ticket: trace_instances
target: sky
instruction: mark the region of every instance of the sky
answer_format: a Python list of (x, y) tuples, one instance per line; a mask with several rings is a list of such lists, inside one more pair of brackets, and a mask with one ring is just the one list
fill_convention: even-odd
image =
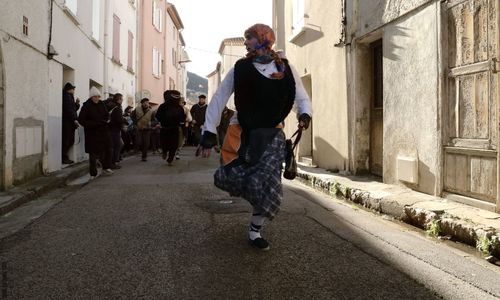
[(217, 62), (221, 60), (218, 51), (222, 40), (226, 38), (237, 37), (243, 37), (244, 30), (256, 23), (262, 23), (272, 26), (272, 0), (170, 0), (169, 2), (174, 4), (184, 25), (182, 34), (186, 43), (186, 50), (192, 62), (186, 64), (188, 71), (192, 72), (204, 77), (215, 70)]

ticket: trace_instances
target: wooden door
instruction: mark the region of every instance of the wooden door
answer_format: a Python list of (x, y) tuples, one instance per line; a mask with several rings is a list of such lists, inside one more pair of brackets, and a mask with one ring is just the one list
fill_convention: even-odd
[(370, 172), (375, 175), (379, 176), (383, 176), (383, 48), (382, 41), (380, 40), (372, 44), (371, 50), (373, 63), (372, 74), (373, 81), (372, 91), (370, 117)]
[(452, 0), (447, 3), (448, 47), (448, 95), (443, 107), (445, 113), (443, 125), (446, 132), (444, 142), (444, 189), (449, 192), (466, 196), (495, 204), (497, 198), (498, 132), (497, 115), (498, 83), (496, 67), (498, 24), (497, 16), (498, 0)]

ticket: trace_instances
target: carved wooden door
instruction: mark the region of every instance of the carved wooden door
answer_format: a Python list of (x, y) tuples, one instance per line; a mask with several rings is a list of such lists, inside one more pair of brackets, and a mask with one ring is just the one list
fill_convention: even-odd
[(497, 149), (498, 137), (497, 106), (498, 96), (498, 83), (496, 67), (498, 24), (497, 16), (498, 0), (449, 0), (447, 6), (448, 48), (448, 94), (443, 106), (445, 114), (443, 119), (444, 139), (444, 189), (449, 192), (470, 197), (495, 204), (497, 200), (497, 182), (498, 154)]

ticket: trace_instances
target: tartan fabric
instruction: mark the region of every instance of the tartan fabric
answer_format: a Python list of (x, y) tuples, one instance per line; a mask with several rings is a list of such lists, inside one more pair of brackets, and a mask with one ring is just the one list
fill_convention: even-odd
[(217, 187), (228, 192), (232, 196), (241, 197), (250, 202), (253, 207), (264, 214), (268, 219), (273, 219), (275, 215), (279, 212), (283, 194), (281, 182), (281, 174), (285, 151), (285, 134), (281, 131), (275, 137), (264, 152), (259, 163), (251, 165), (245, 163), (237, 164), (232, 163), (226, 166), (221, 166), (214, 175), (214, 182)]

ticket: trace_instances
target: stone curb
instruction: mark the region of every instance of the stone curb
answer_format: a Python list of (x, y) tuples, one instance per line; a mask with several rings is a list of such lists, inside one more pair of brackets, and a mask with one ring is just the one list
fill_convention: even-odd
[(36, 198), (45, 193), (62, 186), (68, 181), (79, 177), (88, 172), (88, 166), (87, 162), (81, 162), (46, 176), (42, 176), (34, 179), (26, 183), (3, 192), (0, 192), (0, 216), (4, 215), (18, 207)]
[[(366, 178), (359, 177), (360, 183), (356, 182), (357, 177), (350, 177), (332, 174), (325, 170), (314, 168), (312, 173), (299, 168), (297, 178), (301, 182), (328, 195), (343, 199), (363, 206), (373, 211), (391, 216), (398, 220), (420, 228), (435, 236), (444, 237), (470, 245), (483, 252), (500, 259), (500, 215), (461, 204), (448, 201), (442, 198), (432, 196), (401, 187), (377, 183), (373, 190), (369, 188), (369, 184), (363, 183)], [(471, 212), (478, 212), (492, 216), (491, 221), (484, 219), (479, 222), (471, 220), (465, 216)]]

